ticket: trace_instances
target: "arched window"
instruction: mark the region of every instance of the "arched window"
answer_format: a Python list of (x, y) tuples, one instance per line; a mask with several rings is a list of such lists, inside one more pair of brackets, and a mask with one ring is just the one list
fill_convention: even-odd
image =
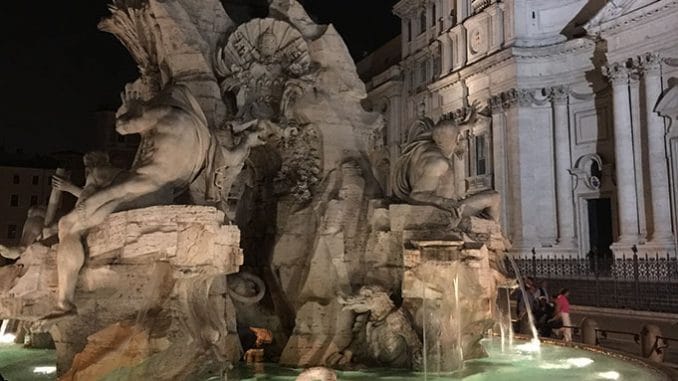
[(420, 14), (420, 18), (419, 33), (422, 34), (426, 31), (427, 23), (426, 12), (424, 11), (423, 10)]

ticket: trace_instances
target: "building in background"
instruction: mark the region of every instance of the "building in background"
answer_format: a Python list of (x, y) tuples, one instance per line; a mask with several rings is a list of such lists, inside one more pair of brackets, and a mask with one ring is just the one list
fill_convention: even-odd
[(678, 2), (666, 0), (622, 0), (614, 2), (579, 0), (400, 0), (392, 10), (401, 18), (400, 63), (381, 68), (395, 54), (392, 42), (357, 65), (367, 83), (371, 108), (384, 114), (387, 124), (385, 131), (390, 163), (394, 163), (411, 128), (424, 116), (436, 121), (465, 113), (472, 105), (492, 119), (490, 123), (471, 124), (463, 133), (468, 145), (465, 156), (454, 159), (465, 195), (492, 188), (501, 193), (503, 201), (502, 223), (518, 254), (532, 251), (582, 256), (593, 250), (630, 255), (633, 245), (642, 252), (676, 255), (676, 182), (678, 178), (678, 131), (653, 111), (662, 94), (678, 76)]
[(0, 244), (7, 245), (17, 245), (21, 237), (24, 222), (27, 216), (28, 209), (32, 206), (47, 206), (51, 189), (50, 179), (54, 172), (58, 163), (56, 160), (44, 157), (28, 158), (21, 155), (12, 155), (2, 154), (0, 158), (0, 207)]

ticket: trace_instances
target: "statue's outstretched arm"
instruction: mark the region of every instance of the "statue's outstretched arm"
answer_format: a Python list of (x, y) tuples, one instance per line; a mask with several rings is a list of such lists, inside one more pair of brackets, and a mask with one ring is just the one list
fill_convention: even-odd
[(157, 106), (150, 108), (145, 108), (140, 112), (129, 112), (118, 117), (116, 124), (116, 131), (122, 135), (135, 134), (140, 134), (155, 128), (160, 120), (172, 113), (172, 107), (166, 106)]

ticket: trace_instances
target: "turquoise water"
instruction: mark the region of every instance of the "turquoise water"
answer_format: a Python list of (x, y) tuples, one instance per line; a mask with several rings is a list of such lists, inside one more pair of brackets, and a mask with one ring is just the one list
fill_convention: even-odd
[[(426, 378), (420, 373), (389, 370), (373, 370), (361, 372), (338, 372), (338, 380), (353, 381), (384, 380), (394, 381), (417, 380), (442, 381), (569, 381), (596, 381), (613, 380), (652, 381), (669, 380), (665, 375), (631, 359), (610, 357), (601, 353), (567, 347), (542, 344), (540, 354), (526, 350), (514, 349), (510, 351), (502, 352), (499, 340), (487, 340), (482, 343), (491, 355), (485, 359), (467, 361), (463, 370), (450, 374), (436, 376), (430, 375)], [(271, 365), (265, 367), (266, 373), (257, 374), (251, 369), (246, 370), (240, 369), (232, 371), (229, 375), (228, 381), (287, 381), (294, 380), (299, 372)], [(208, 381), (217, 381), (216, 377)]]
[(0, 374), (8, 381), (31, 381), (52, 380), (56, 380), (56, 371), (55, 367), (56, 359), (56, 354), (54, 350), (25, 349), (18, 345), (10, 344), (0, 344)]
[[(482, 343), (491, 355), (487, 358), (467, 362), (464, 369), (456, 373), (437, 376), (428, 375), (427, 380), (434, 381), (487, 381), (491, 380), (510, 381), (598, 381), (611, 380), (652, 381), (669, 380), (659, 372), (631, 359), (610, 357), (601, 353), (553, 345), (542, 345), (540, 352), (532, 352), (529, 347), (524, 349), (516, 348), (502, 352), (499, 340), (486, 340)], [(13, 345), (0, 345), (0, 373), (9, 381), (26, 381), (55, 380), (57, 375), (35, 373), (36, 367), (54, 366), (55, 360), (54, 350), (29, 350)], [(293, 381), (301, 371), (267, 364), (256, 369), (244, 366), (233, 370), (228, 373), (226, 381)], [(392, 381), (425, 380), (424, 375), (420, 373), (381, 369), (366, 371), (338, 372), (338, 380), (353, 381), (386, 380)], [(224, 381), (213, 376), (209, 381)]]

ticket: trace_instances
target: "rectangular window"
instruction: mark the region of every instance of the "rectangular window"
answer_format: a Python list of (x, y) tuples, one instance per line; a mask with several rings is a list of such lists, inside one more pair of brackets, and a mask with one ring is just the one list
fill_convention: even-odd
[(475, 137), (476, 174), (476, 175), (480, 176), (481, 175), (485, 175), (487, 170), (487, 156), (485, 142), (485, 135), (480, 135)]
[(10, 205), (12, 207), (18, 207), (19, 205), (19, 196), (15, 194), (13, 194), (12, 196), (11, 194)]
[(35, 175), (32, 178), (32, 185), (38, 185), (39, 183), (39, 176)]
[(407, 30), (407, 36), (408, 42), (412, 41), (412, 22), (410, 21), (408, 21)]
[(436, 14), (436, 6), (434, 2), (431, 7), (431, 24), (432, 26), (436, 24), (436, 19), (437, 21)]
[(17, 237), (18, 228), (17, 225), (8, 225), (7, 234), (7, 238), (10, 239), (16, 239)]
[(14, 174), (13, 177), (13, 184), (19, 184), (20, 182), (20, 176), (18, 174)]
[(38, 196), (36, 195), (32, 195), (30, 198), (30, 206), (34, 206), (38, 204)]
[(426, 62), (422, 62), (420, 65), (420, 84), (425, 84), (427, 81), (427, 77), (426, 72), (427, 74)]

